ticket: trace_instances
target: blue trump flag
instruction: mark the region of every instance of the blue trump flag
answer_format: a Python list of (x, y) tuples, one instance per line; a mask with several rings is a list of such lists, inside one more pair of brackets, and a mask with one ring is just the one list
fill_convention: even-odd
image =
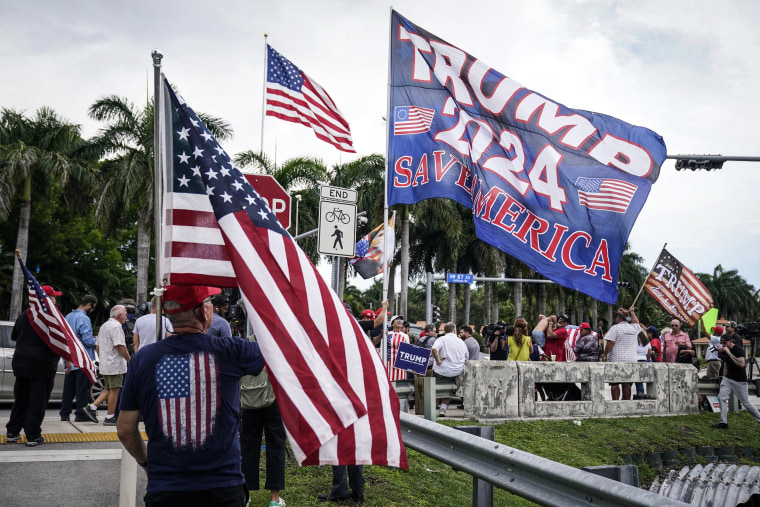
[(515, 257), (552, 281), (608, 303), (616, 302), (619, 265), (628, 236), (665, 159), (667, 150), (661, 136), (645, 128), (634, 126), (605, 115), (568, 108), (513, 81), (472, 56), (408, 21), (394, 10), (391, 20), (391, 87), (388, 159), (388, 204), (410, 204), (434, 197), (449, 198), (472, 210), (477, 237)]

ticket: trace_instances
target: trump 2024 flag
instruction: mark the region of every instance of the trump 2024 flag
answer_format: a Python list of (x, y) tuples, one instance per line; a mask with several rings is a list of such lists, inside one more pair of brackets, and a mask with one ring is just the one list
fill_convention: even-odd
[(663, 139), (655, 133), (608, 116), (569, 108), (525, 87), (481, 61), (393, 12), (391, 18), (389, 141), (388, 204), (412, 204), (428, 198), (450, 198), (471, 210), (477, 236), (530, 266), (535, 271), (560, 284), (608, 303), (616, 302), (619, 265), (628, 236), (667, 155)]
[[(270, 377), (295, 456), (302, 465), (341, 464), (373, 464), (409, 468), (400, 432), (399, 400), (372, 343), (291, 236), (284, 229), (266, 203), (246, 179), (193, 110), (173, 91), (164, 77), (161, 84), (159, 142), (163, 159), (162, 250), (161, 274), (170, 283), (239, 287)], [(191, 391), (183, 390), (181, 398), (194, 397)], [(177, 396), (167, 395), (167, 405)]]

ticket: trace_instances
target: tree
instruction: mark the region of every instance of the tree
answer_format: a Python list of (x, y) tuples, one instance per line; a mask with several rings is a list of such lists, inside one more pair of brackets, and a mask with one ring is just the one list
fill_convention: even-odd
[[(109, 123), (91, 141), (91, 149), (98, 157), (106, 158), (102, 164), (104, 179), (96, 203), (95, 211), (96, 223), (110, 233), (114, 233), (117, 225), (128, 210), (133, 207), (138, 210), (137, 231), (137, 278), (136, 299), (138, 304), (147, 300), (150, 245), (154, 227), (154, 169), (153, 165), (154, 151), (154, 106), (149, 101), (144, 108), (139, 109), (125, 97), (109, 96), (97, 100), (89, 109), (89, 117)], [(221, 141), (231, 137), (233, 129), (222, 119), (202, 113), (198, 115), (215, 138)]]
[[(28, 118), (23, 113), (4, 108), (0, 114), (0, 217), (6, 220), (15, 196), (19, 196), (19, 218), (16, 246), (25, 261), (27, 255), (32, 196), (46, 198), (53, 182), (59, 182), (62, 188), (67, 191), (66, 197), (70, 205), (78, 208), (86, 203), (88, 197), (97, 184), (97, 173), (93, 164), (85, 158), (81, 151), (85, 143), (80, 135), (81, 127), (62, 119), (51, 108), (43, 107), (38, 109), (34, 118)], [(14, 261), (9, 318), (14, 319), (21, 310), (23, 278), (19, 265)]]

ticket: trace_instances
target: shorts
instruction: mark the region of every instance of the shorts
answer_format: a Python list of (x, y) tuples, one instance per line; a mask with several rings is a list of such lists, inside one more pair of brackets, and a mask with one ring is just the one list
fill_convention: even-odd
[(117, 374), (115, 375), (103, 375), (104, 383), (104, 388), (109, 389), (122, 388), (124, 379), (124, 374)]
[(546, 332), (533, 330), (531, 333), (531, 338), (532, 336), (533, 343), (543, 348), (545, 345), (545, 333)]

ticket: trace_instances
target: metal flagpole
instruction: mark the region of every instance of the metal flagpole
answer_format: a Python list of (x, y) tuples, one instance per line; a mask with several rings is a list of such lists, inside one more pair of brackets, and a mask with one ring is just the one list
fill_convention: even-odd
[(161, 340), (162, 318), (162, 296), (163, 292), (161, 276), (162, 254), (161, 215), (163, 194), (162, 189), (162, 173), (163, 169), (162, 165), (161, 120), (163, 116), (163, 108), (161, 88), (162, 84), (161, 73), (161, 64), (163, 56), (158, 50), (154, 50), (152, 54), (154, 71), (154, 204), (155, 254), (155, 283), (154, 294), (156, 298), (156, 341)]
[(264, 135), (265, 116), (266, 108), (266, 88), (268, 67), (268, 46), (267, 42), (268, 34), (266, 33), (264, 34), (265, 50), (264, 54), (265, 58), (264, 63), (265, 63), (264, 68), (263, 78), (262, 99), (261, 122), (260, 147), (260, 153), (264, 153), (263, 149)]
[[(388, 64), (387, 80), (388, 79), (387, 89), (386, 126), (386, 150), (385, 159), (384, 182), (383, 243), (383, 278), (382, 301), (388, 300), (389, 271), (388, 254), (388, 217), (389, 213), (388, 198), (388, 181), (389, 161), (388, 163), (390, 135), (389, 137), (390, 120), (389, 117), (390, 112), (391, 94), (391, 44), (393, 28), (392, 27), (392, 17), (393, 9), (391, 6), (390, 11), (389, 25)], [(383, 338), (381, 342), (381, 357), (384, 364), (386, 362), (387, 352), (387, 341), (386, 337), (387, 331), (387, 311), (385, 311), (383, 321)]]
[[(643, 291), (646, 284), (646, 279), (635, 298), (631, 306), (635, 306), (635, 304), (639, 297)], [(652, 269), (650, 269), (647, 279), (653, 270), (656, 265), (657, 259)], [(667, 246), (667, 242), (666, 242), (663, 247), (661, 251), (665, 249)], [(661, 254), (657, 256), (659, 260), (659, 257)]]

